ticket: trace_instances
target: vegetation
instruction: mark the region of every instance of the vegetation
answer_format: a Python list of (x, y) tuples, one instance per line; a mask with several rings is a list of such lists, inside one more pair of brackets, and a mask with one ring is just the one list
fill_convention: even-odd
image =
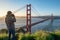
[[(60, 31), (51, 32), (39, 31), (37, 32), (32, 34), (26, 33), (27, 34), (20, 33), (18, 34), (17, 32), (16, 37), (18, 40), (60, 40)], [(8, 36), (7, 33), (2, 33), (4, 34), (0, 33), (0, 40), (8, 40)]]
[(0, 33), (0, 40), (8, 40), (8, 35), (5, 33)]

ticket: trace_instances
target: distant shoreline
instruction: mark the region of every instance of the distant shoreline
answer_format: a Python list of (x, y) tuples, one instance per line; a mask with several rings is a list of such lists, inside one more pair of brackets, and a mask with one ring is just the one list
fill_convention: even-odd
[[(32, 16), (32, 18), (50, 18), (52, 16)], [(60, 16), (53, 16), (55, 20), (56, 19), (60, 19)], [(16, 16), (16, 18), (27, 18), (24, 16)], [(5, 16), (1, 17), (0, 18), (5, 18)]]

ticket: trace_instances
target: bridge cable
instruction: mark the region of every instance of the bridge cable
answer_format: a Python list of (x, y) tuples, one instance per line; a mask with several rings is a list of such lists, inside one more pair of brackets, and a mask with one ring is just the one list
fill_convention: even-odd
[(21, 10), (25, 8), (25, 6), (24, 6), (12, 12), (15, 13), (16, 13)]
[[(35, 13), (37, 15), (36, 13), (38, 13), (39, 18), (40, 16), (40, 12), (39, 14), (38, 10), (36, 10), (32, 5), (32, 9), (35, 10)], [(43, 17), (42, 19), (44, 19)]]
[(38, 9), (37, 11), (33, 5), (32, 8), (33, 9), (38, 13), (39, 16), (40, 14), (38, 11)]
[(32, 10), (34, 14), (35, 15), (39, 16), (35, 10), (33, 8)]

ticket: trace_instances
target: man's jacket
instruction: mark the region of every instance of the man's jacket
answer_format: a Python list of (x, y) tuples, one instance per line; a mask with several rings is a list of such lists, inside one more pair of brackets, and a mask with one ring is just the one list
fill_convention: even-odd
[(14, 14), (10, 14), (12, 15), (6, 15), (5, 21), (8, 29), (15, 29), (15, 25), (14, 22), (16, 22), (16, 18), (15, 18)]

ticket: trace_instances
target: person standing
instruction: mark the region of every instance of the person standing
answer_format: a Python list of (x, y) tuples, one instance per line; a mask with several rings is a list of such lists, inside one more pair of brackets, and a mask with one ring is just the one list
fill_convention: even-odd
[(6, 17), (5, 18), (5, 22), (8, 30), (9, 36), (8, 40), (11, 40), (11, 34), (12, 36), (12, 40), (15, 40), (15, 26), (14, 22), (16, 22), (16, 19), (14, 13), (13, 15), (11, 11), (8, 11)]

